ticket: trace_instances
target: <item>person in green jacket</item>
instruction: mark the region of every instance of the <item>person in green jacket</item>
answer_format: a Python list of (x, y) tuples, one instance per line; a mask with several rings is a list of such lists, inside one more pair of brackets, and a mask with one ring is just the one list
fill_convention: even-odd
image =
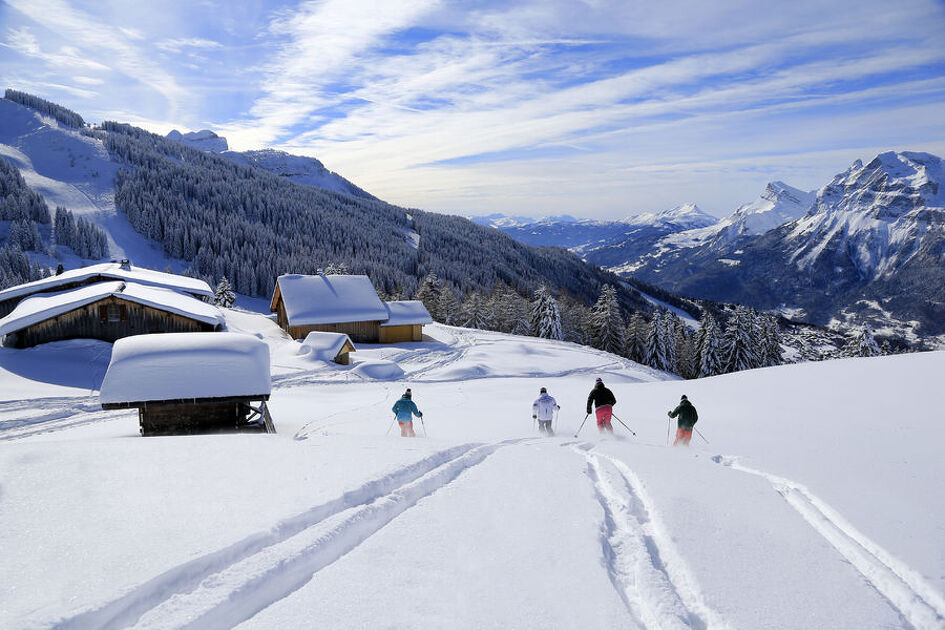
[(696, 409), (688, 399), (686, 395), (682, 395), (679, 405), (673, 410), (667, 413), (670, 418), (678, 418), (677, 425), (677, 431), (674, 446), (688, 446), (690, 443), (694, 426), (698, 419), (698, 414)]

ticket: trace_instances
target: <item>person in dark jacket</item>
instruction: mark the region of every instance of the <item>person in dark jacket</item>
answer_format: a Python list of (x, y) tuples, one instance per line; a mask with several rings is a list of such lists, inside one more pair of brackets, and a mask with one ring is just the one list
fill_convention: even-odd
[(601, 378), (597, 378), (595, 384), (588, 397), (587, 402), (587, 414), (591, 414), (592, 403), (596, 410), (597, 425), (600, 432), (608, 431), (613, 434), (613, 428), (611, 424), (612, 412), (612, 407), (617, 402), (612, 392), (604, 386)]
[(694, 426), (698, 419), (697, 410), (688, 399), (686, 395), (682, 395), (679, 405), (673, 410), (667, 413), (670, 418), (678, 418), (676, 438), (674, 442), (674, 446), (688, 446), (690, 443)]
[(416, 405), (412, 400), (412, 393), (409, 387), (403, 395), (394, 405), (392, 410), (400, 427), (402, 437), (416, 437), (413, 426), (413, 416), (422, 417), (423, 414), (419, 411)]

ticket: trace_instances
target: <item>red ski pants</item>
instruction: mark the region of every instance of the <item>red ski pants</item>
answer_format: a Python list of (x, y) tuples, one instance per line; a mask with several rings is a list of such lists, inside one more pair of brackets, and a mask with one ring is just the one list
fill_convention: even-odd
[(674, 442), (674, 446), (689, 446), (692, 436), (693, 431), (691, 430), (677, 429), (676, 438)]
[(399, 422), (402, 437), (415, 437), (415, 434), (412, 420), (407, 422)]
[(612, 410), (612, 406), (609, 405), (596, 408), (596, 412), (597, 424), (599, 431), (603, 432), (605, 430), (609, 431), (613, 434), (613, 429), (611, 424)]

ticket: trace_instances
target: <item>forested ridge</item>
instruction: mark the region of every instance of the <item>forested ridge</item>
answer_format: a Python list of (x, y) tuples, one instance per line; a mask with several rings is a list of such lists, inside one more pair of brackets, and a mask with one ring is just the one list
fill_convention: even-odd
[[(528, 295), (544, 283), (588, 303), (594, 300), (605, 282), (617, 283), (615, 277), (558, 248), (535, 248), (523, 245), (498, 231), (479, 226), (464, 218), (411, 209), (297, 184), (275, 175), (182, 145), (126, 124), (108, 122), (90, 133), (100, 138), (116, 160), (127, 165), (116, 179), (116, 204), (140, 233), (161, 243), (168, 256), (192, 262), (193, 274), (214, 281), (225, 275), (237, 292), (259, 296), (271, 295), (275, 278), (282, 273), (310, 273), (329, 263), (342, 264), (353, 273), (368, 274), (380, 290), (412, 295), (425, 275), (433, 272), (464, 295), (471, 291), (487, 292), (501, 281)], [(626, 307), (650, 308), (632, 292), (622, 289), (619, 298)], [(418, 246), (407, 238), (411, 230), (419, 235)]]

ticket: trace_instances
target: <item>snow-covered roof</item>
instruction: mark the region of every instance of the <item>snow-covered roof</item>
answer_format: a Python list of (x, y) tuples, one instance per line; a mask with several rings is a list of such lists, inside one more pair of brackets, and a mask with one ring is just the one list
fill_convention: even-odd
[(281, 293), (290, 326), (299, 326), (367, 321), (385, 321), (388, 316), (387, 310), (379, 298), (369, 278), (363, 275), (282, 275), (277, 280), (277, 285), (270, 310), (276, 311), (276, 298)]
[(212, 325), (220, 325), (224, 323), (224, 317), (218, 308), (188, 295), (168, 289), (121, 281), (101, 282), (64, 291), (49, 293), (40, 293), (22, 300), (11, 313), (0, 319), (0, 335), (6, 335), (111, 296), (176, 314)]
[(339, 333), (312, 331), (308, 334), (301, 344), (300, 354), (307, 354), (317, 359), (328, 361), (333, 361), (344, 349), (347, 343), (353, 351), (355, 348), (347, 334)]
[(84, 281), (98, 276), (158, 287), (173, 289), (201, 296), (212, 296), (213, 292), (207, 283), (198, 279), (141, 268), (116, 262), (110, 262), (66, 271), (61, 274), (8, 288), (0, 292), (0, 302), (14, 298), (41, 292), (53, 291), (60, 286)]
[(237, 333), (220, 332), (216, 333), (173, 333), (141, 335), (123, 338), (115, 342), (109, 366), (100, 391), (100, 403), (113, 404), (186, 399), (248, 397), (269, 395), (271, 388), (269, 348), (265, 342), (253, 336)]
[(421, 301), (415, 300), (409, 301), (395, 301), (385, 302), (384, 305), (388, 312), (388, 319), (380, 326), (395, 326), (408, 325), (429, 324), (433, 323), (433, 319)]

